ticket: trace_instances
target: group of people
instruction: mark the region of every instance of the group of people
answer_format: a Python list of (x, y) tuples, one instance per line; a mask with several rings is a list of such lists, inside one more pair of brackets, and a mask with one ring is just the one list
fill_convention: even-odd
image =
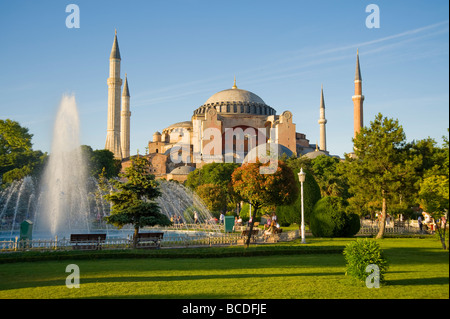
[[(428, 231), (434, 232), (435, 230), (436, 224), (438, 228), (439, 227), (446, 227), (446, 218), (447, 217), (443, 216), (439, 219), (435, 221), (429, 213), (423, 212), (422, 215), (419, 215), (418, 220), (418, 224), (420, 231), (421, 234), (422, 232), (430, 230)], [(421, 216), (423, 215), (424, 217)]]
[(268, 235), (280, 232), (280, 226), (277, 220), (277, 217), (275, 213), (272, 213), (271, 217), (268, 218), (266, 223), (264, 226), (264, 234), (267, 235)]
[[(281, 232), (280, 223), (279, 225), (277, 218), (277, 216), (274, 211), (266, 221), (264, 225), (264, 233), (265, 235), (269, 235), (279, 233)], [(234, 224), (235, 228), (237, 226), (249, 226), (252, 222), (252, 216), (250, 216), (249, 222), (245, 223), (244, 224), (242, 217), (240, 216), (235, 216)], [(225, 216), (222, 212), (219, 218), (219, 223), (223, 225), (224, 224)]]
[(182, 220), (180, 215), (173, 215), (175, 216), (171, 216), (170, 220), (175, 227), (179, 227), (183, 225), (183, 220)]

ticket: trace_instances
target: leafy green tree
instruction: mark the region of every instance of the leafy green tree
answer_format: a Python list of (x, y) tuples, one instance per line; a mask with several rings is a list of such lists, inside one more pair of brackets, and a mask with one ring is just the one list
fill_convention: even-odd
[(335, 196), (347, 198), (349, 197), (348, 190), (348, 186), (339, 169), (340, 162), (339, 158), (322, 155), (315, 158), (311, 160), (313, 174), (320, 188), (321, 193), (322, 197), (327, 196)]
[(205, 184), (198, 186), (196, 192), (199, 196), (206, 204), (207, 208), (212, 212), (221, 212), (226, 210), (227, 204), (227, 195), (226, 191), (222, 186), (215, 184)]
[(16, 152), (20, 152), (30, 150), (32, 149), (32, 145), (31, 140), (33, 135), (29, 133), (27, 128), (21, 127), (19, 123), (9, 119), (4, 120), (0, 120), (0, 132), (1, 136), (0, 141), (0, 154), (10, 154)]
[(388, 206), (398, 202), (401, 197), (404, 201), (414, 193), (414, 186), (417, 181), (417, 177), (415, 173), (416, 168), (420, 165), (420, 161), (416, 158), (411, 159), (405, 146), (405, 135), (397, 120), (385, 118), (379, 113), (371, 123), (370, 127), (363, 127), (358, 135), (353, 139), (355, 154), (354, 159), (347, 155), (344, 171), (350, 187), (349, 192), (358, 200), (349, 202), (367, 203), (377, 201), (381, 207), (381, 213), (380, 228), (377, 238), (382, 238), (385, 230), (385, 223)]
[(208, 184), (212, 184), (219, 185), (226, 188), (231, 181), (231, 176), (233, 172), (240, 165), (235, 163), (208, 163), (210, 164), (205, 164), (202, 168), (192, 171), (188, 176), (186, 183), (186, 186), (194, 190), (201, 185)]
[(121, 161), (114, 158), (114, 155), (111, 151), (103, 149), (101, 150), (93, 150), (91, 146), (86, 145), (82, 145), (81, 147), (83, 155), (87, 162), (89, 174), (97, 178), (103, 171), (104, 177), (108, 178), (117, 177), (120, 172), (121, 168)]
[[(434, 150), (433, 153), (438, 153), (438, 160), (432, 161), (428, 168), (424, 173), (425, 178), (421, 181), (418, 195), (419, 197), (420, 205), (424, 210), (432, 215), (436, 222), (436, 229), (442, 243), (443, 249), (448, 249), (445, 242), (446, 236), (446, 229), (449, 206), (449, 147), (448, 138), (444, 136), (444, 144), (440, 152)], [(443, 225), (441, 226), (441, 220)]]
[(160, 213), (160, 208), (154, 200), (156, 198), (161, 195), (156, 181), (154, 175), (149, 173), (150, 163), (143, 157), (133, 158), (130, 166), (126, 169), (124, 174), (120, 174), (121, 180), (110, 180), (116, 190), (104, 196), (106, 200), (113, 203), (110, 216), (104, 218), (107, 222), (120, 228), (127, 224), (132, 224), (134, 227), (134, 237), (133, 246), (135, 249), (137, 242), (137, 236), (141, 227), (158, 225), (163, 226), (167, 226), (171, 224), (170, 220), (164, 214)]
[[(185, 185), (195, 191), (204, 201), (208, 207), (214, 207), (213, 211), (222, 211), (226, 210), (228, 206), (236, 206), (239, 200), (238, 196), (235, 193), (232, 186), (231, 179), (232, 174), (239, 164), (233, 163), (211, 163), (205, 164), (202, 168), (192, 171), (188, 176)], [(213, 193), (219, 194), (223, 197), (219, 199), (213, 196)]]
[(27, 128), (22, 127), (18, 122), (7, 119), (5, 120), (0, 120), (0, 176), (2, 184), (9, 184), (15, 180), (19, 180), (29, 175), (38, 175), (44, 166), (47, 155), (39, 151), (33, 151), (31, 141), (33, 135), (29, 133)]
[(121, 161), (114, 158), (114, 153), (110, 151), (105, 149), (99, 150), (94, 150), (92, 159), (95, 164), (95, 169), (93, 172), (93, 176), (98, 176), (102, 171), (104, 167), (106, 176), (106, 177), (110, 178), (118, 176), (121, 170)]
[[(427, 138), (422, 140), (412, 142), (408, 144), (409, 151), (412, 157), (416, 157), (420, 159), (421, 165), (416, 168), (416, 173), (419, 177), (424, 178), (433, 175), (446, 175), (446, 167), (448, 167), (448, 163), (446, 166), (446, 159), (448, 162), (448, 150), (445, 149), (445, 143), (443, 148), (438, 147), (437, 142), (431, 138)], [(445, 142), (445, 136), (444, 139)]]
[(249, 247), (254, 222), (259, 210), (264, 206), (277, 205), (287, 205), (293, 203), (297, 197), (299, 192), (294, 174), (290, 168), (282, 161), (278, 161), (276, 171), (272, 174), (261, 174), (260, 169), (263, 166), (267, 166), (271, 164), (263, 164), (258, 161), (255, 163), (248, 163), (243, 165), (235, 170), (232, 175), (232, 181), (235, 192), (246, 202), (252, 205), (252, 221), (250, 224), (249, 232), (245, 246)]

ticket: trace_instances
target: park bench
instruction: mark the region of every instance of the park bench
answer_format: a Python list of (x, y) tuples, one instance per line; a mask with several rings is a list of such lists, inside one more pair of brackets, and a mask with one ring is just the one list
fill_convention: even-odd
[(138, 233), (137, 236), (137, 244), (136, 248), (152, 249), (153, 248), (159, 249), (160, 247), (161, 241), (164, 237), (164, 233), (162, 232), (148, 232), (146, 233)]
[(76, 250), (100, 250), (102, 246), (102, 243), (104, 243), (106, 239), (106, 234), (71, 234), (70, 237), (70, 242), (75, 245), (71, 246)]
[[(251, 236), (251, 241), (255, 242), (255, 238), (259, 233), (259, 229), (252, 229)], [(250, 232), (250, 230), (248, 229), (241, 231), (241, 238), (244, 239), (244, 243)]]

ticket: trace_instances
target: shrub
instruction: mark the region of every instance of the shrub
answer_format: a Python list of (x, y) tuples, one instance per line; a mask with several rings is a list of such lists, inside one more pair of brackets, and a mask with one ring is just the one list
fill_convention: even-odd
[(351, 237), (355, 235), (359, 232), (361, 225), (360, 218), (357, 214), (353, 213), (348, 213), (347, 211), (347, 221), (345, 231), (346, 236), (347, 236)]
[[(313, 175), (309, 171), (305, 171), (306, 175), (305, 181), (303, 186), (304, 188), (304, 212), (305, 224), (309, 225), (310, 221), (310, 217), (312, 213), (314, 206), (321, 197), (320, 189)], [(301, 196), (300, 191), (296, 200), (293, 204), (289, 205), (281, 205), (276, 207), (276, 212), (278, 220), (281, 225), (288, 225), (294, 223), (301, 224)], [(297, 177), (296, 179), (299, 191), (302, 188)], [(296, 178), (299, 171), (298, 169), (293, 169), (294, 174)]]
[(329, 196), (330, 197), (325, 197), (319, 200), (314, 207), (313, 212), (310, 218), (310, 228), (313, 235), (317, 237), (350, 237), (355, 235), (360, 229), (360, 224), (359, 217), (355, 214), (351, 213), (347, 213), (348, 202), (341, 197)]
[(365, 281), (370, 274), (366, 271), (366, 267), (372, 264), (377, 265), (379, 270), (379, 281), (380, 283), (384, 281), (384, 275), (388, 268), (388, 262), (384, 256), (383, 252), (378, 244), (375, 240), (366, 238), (364, 239), (358, 239), (348, 244), (344, 249), (343, 254), (347, 262), (346, 269), (346, 274), (360, 281)]

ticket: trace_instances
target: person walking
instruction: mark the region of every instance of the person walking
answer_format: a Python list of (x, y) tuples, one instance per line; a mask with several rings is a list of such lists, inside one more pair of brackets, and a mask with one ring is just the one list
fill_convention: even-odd
[(418, 218), (418, 222), (420, 233), (424, 232), (423, 231), (423, 228), (422, 217), (420, 214)]
[(195, 210), (194, 213), (194, 224), (195, 224), (199, 223), (198, 216), (198, 214)]

